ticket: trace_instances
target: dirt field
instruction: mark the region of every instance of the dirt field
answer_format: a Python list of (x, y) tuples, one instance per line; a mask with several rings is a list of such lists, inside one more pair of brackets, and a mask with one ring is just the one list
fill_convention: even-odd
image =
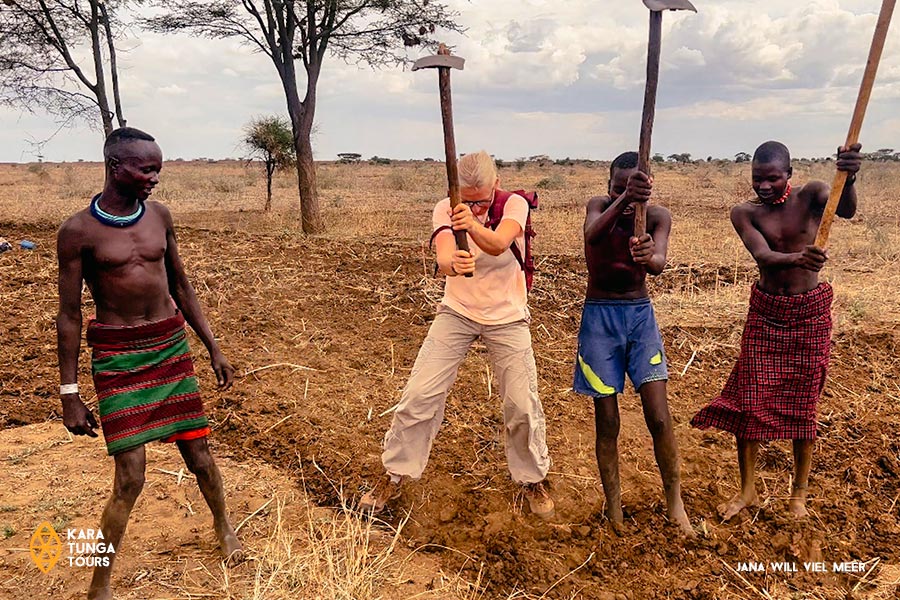
[[(859, 179), (861, 206), (858, 217), (835, 225), (825, 277), (836, 289), (833, 360), (822, 403), (807, 522), (785, 517), (792, 459), (788, 443), (770, 443), (760, 455), (762, 507), (723, 525), (714, 508), (736, 490), (735, 441), (726, 435), (690, 429), (689, 418), (720, 390), (735, 359), (755, 268), (729, 224), (728, 208), (749, 196), (748, 166), (705, 164), (656, 171), (657, 200), (675, 215), (669, 266), (651, 287), (670, 362), (669, 398), (681, 451), (686, 507), (701, 534), (696, 542), (681, 541), (666, 520), (658, 473), (636, 394), (623, 395), (620, 446), (627, 533), (616, 537), (600, 517), (603, 498), (593, 452), (593, 415), (590, 400), (572, 394), (570, 378), (585, 278), (579, 238), (585, 200), (606, 187), (606, 165), (529, 166), (500, 170), (504, 188), (538, 188), (544, 207), (536, 214), (538, 270), (531, 302), (540, 391), (546, 412), (558, 519), (547, 525), (528, 516), (505, 469), (499, 405), (483, 346), (471, 352), (449, 397), (446, 418), (423, 479), (409, 486), (384, 525), (374, 526), (371, 556), (377, 558), (402, 523), (400, 563), (415, 549), (415, 577), (398, 576), (395, 564), (375, 588), (348, 594), (282, 590), (258, 595), (255, 572), (273, 556), (263, 549), (282, 532), (270, 508), (241, 531), (256, 560), (227, 577), (216, 564), (210, 538), (180, 509), (161, 522), (151, 518), (154, 490), (138, 505), (114, 580), (122, 591), (144, 581), (136, 598), (409, 597), (525, 598), (894, 598), (900, 583), (900, 443), (895, 433), (900, 420), (900, 272), (900, 166), (867, 164)], [(380, 443), (440, 296), (441, 281), (431, 276), (432, 257), (425, 249), (431, 209), (442, 188), (442, 164), (321, 165), (320, 178), (328, 235), (310, 238), (298, 234), (294, 183), (287, 175), (277, 181), (274, 212), (262, 214), (264, 183), (259, 172), (237, 163), (169, 163), (156, 196), (175, 213), (182, 256), (223, 348), (242, 376), (232, 391), (216, 394), (202, 345), (193, 341), (217, 454), (228, 457), (230, 507), (239, 523), (274, 496), (308, 498), (322, 508), (351, 503), (380, 473)], [(60, 222), (100, 188), (102, 168), (88, 165), (0, 165), (0, 233), (17, 247), (0, 256), (0, 409), (2, 480), (0, 499), (0, 597), (41, 598), (48, 580), (22, 553), (39, 521), (60, 519), (93, 527), (112, 471), (99, 440), (50, 443), (67, 439), (58, 416), (54, 318), (56, 310), (54, 233)], [(740, 562), (865, 561), (863, 574), (795, 574), (735, 572)], [(60, 463), (73, 473), (91, 472), (90, 493), (34, 508), (43, 489), (65, 499)], [(52, 589), (76, 597), (88, 579), (77, 569), (56, 567)], [(795, 179), (830, 178), (830, 164), (797, 164)], [(35, 457), (23, 458), (18, 427), (50, 422), (27, 433)], [(79, 383), (91, 390), (87, 351), (82, 352)], [(305, 520), (291, 518), (284, 526), (302, 538)], [(177, 471), (172, 449), (155, 445), (170, 461), (162, 469)], [(21, 238), (38, 243), (35, 251), (18, 250)], [(192, 544), (189, 560), (176, 548)], [(138, 559), (153, 548), (150, 566)], [(193, 508), (206, 515), (196, 493)], [(85, 317), (93, 312), (86, 295)]]

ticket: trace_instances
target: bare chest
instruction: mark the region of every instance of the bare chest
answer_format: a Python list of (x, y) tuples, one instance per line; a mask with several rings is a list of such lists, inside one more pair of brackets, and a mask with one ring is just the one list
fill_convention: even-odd
[(597, 258), (601, 262), (617, 263), (624, 262), (631, 263), (630, 241), (634, 234), (634, 219), (629, 214), (619, 218), (613, 226), (605, 242), (597, 246)]
[(757, 227), (773, 250), (780, 251), (798, 251), (815, 240), (816, 233), (822, 216), (813, 212), (807, 207), (796, 204), (775, 210), (770, 207), (759, 206), (754, 219)]
[(130, 266), (147, 265), (163, 261), (167, 247), (166, 232), (161, 223), (155, 223), (151, 220), (145, 219), (133, 227), (123, 228), (116, 228), (99, 225), (94, 232), (92, 252), (92, 261), (98, 270), (111, 271)]

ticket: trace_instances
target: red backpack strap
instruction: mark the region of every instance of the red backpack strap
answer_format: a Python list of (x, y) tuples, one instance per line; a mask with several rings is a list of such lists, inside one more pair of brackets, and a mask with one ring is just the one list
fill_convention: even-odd
[(501, 221), (503, 217), (505, 206), (510, 197), (514, 195), (518, 195), (523, 197), (529, 205), (529, 209), (537, 207), (532, 205), (529, 196), (534, 196), (536, 202), (537, 197), (535, 193), (527, 193), (522, 190), (510, 191), (500, 190), (496, 190), (493, 201), (489, 209), (488, 216), (485, 226), (495, 230)]
[(522, 190), (509, 191), (497, 190), (495, 194), (494, 201), (489, 209), (488, 220), (485, 225), (495, 230), (501, 221), (506, 202), (514, 195), (522, 196), (530, 207), (524, 230), (526, 256), (523, 257), (521, 250), (515, 242), (511, 244), (510, 249), (520, 266), (526, 273), (528, 288), (531, 288), (531, 279), (534, 268), (532, 259), (529, 251), (531, 239), (536, 235), (531, 224), (531, 218), (530, 211), (538, 208), (538, 196), (536, 192), (526, 192)]
[[(435, 238), (443, 231), (448, 230), (452, 231), (452, 227), (448, 225), (442, 225), (433, 231), (429, 240), (429, 248), (433, 248)], [(439, 271), (439, 267), (436, 259), (434, 263), (433, 277), (437, 276)]]
[(531, 211), (535, 210), (539, 208), (538, 194), (535, 192), (526, 192), (523, 190), (517, 190), (514, 193), (524, 198), (528, 204), (529, 210), (524, 231), (524, 258), (520, 253), (517, 245), (513, 244), (511, 249), (525, 273), (527, 289), (530, 291), (532, 287), (535, 268), (532, 250), (532, 240), (536, 235), (532, 222), (531, 215)]
[(518, 190), (513, 193), (522, 197), (525, 199), (529, 206), (530, 210), (535, 210), (539, 208), (539, 203), (538, 196), (537, 192), (526, 192), (523, 190)]
[(507, 191), (501, 190), (497, 190), (495, 194), (494, 201), (490, 207), (486, 226), (496, 229), (503, 217), (503, 213), (506, 203), (512, 195), (517, 195), (525, 199), (529, 207), (529, 219), (531, 211), (539, 208), (538, 195), (536, 192), (527, 192), (523, 190)]
[(433, 231), (430, 238), (429, 243), (429, 248), (433, 246), (435, 239), (440, 232), (447, 230), (451, 230), (452, 232), (452, 227), (448, 225), (442, 225)]
[(506, 202), (514, 193), (498, 189), (495, 191), (493, 201), (489, 207), (488, 216), (485, 226), (495, 230), (502, 219)]

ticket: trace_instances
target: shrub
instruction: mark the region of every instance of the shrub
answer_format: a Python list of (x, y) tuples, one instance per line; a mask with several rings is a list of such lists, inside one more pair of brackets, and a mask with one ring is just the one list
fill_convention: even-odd
[(540, 180), (536, 185), (537, 188), (550, 190), (561, 189), (566, 185), (566, 179), (562, 175), (555, 174)]

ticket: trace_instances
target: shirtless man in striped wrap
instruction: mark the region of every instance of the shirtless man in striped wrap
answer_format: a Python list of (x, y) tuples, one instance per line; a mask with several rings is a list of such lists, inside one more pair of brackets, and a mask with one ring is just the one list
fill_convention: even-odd
[[(92, 373), (107, 450), (115, 459), (114, 491), (104, 510), (100, 524), (106, 543), (118, 551), (132, 507), (143, 488), (146, 458), (144, 444), (157, 440), (175, 442), (189, 470), (196, 476), (201, 491), (213, 514), (215, 530), (222, 554), (230, 564), (242, 559), (242, 547), (226, 515), (222, 478), (207, 445), (208, 427), (186, 338), (185, 322), (191, 325), (208, 350), (220, 389), (226, 389), (232, 385), (234, 370), (223, 355), (208, 325), (179, 257), (171, 213), (161, 204), (146, 201), (159, 180), (162, 163), (161, 150), (150, 135), (130, 127), (111, 132), (104, 146), (106, 177), (104, 191), (93, 199), (90, 206), (67, 219), (57, 233), (60, 307), (57, 319), (58, 346), (64, 426), (73, 434), (96, 437), (97, 420), (80, 398), (76, 381), (82, 322), (81, 308), (82, 280), (87, 283), (96, 307), (96, 316), (88, 325), (87, 340), (92, 349)], [(110, 577), (115, 554), (111, 552), (99, 559), (88, 592), (89, 599), (111, 599)]]

